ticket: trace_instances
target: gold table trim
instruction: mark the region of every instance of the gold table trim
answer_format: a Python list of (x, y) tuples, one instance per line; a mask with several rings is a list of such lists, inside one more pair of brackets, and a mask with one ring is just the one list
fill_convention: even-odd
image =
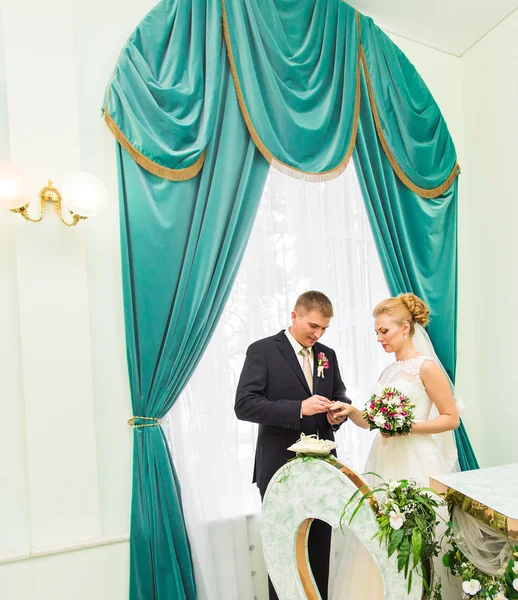
[(446, 500), (447, 503), (452, 504), (458, 507), (464, 512), (489, 526), (493, 529), (502, 533), (511, 538), (518, 539), (518, 520), (507, 516), (460, 492), (433, 478), (430, 478), (430, 487)]

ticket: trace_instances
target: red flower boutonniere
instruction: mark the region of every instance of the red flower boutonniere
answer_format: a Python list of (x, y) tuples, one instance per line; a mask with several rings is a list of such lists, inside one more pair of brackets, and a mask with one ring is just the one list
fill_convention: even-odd
[(326, 356), (323, 352), (318, 353), (317, 362), (317, 376), (320, 377), (325, 378), (324, 371), (329, 368), (329, 362)]

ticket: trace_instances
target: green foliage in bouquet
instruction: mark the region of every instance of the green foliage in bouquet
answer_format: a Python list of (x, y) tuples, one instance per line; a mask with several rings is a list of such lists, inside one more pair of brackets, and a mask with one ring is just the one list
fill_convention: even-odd
[[(380, 530), (374, 537), (378, 537), (380, 544), (385, 542), (389, 557), (396, 553), (399, 572), (403, 571), (408, 583), (408, 592), (411, 588), (413, 576), (417, 575), (422, 578), (425, 589), (431, 594), (429, 578), (431, 578), (430, 567), (432, 557), (439, 555), (440, 547), (436, 539), (436, 527), (439, 522), (437, 510), (442, 501), (433, 497), (434, 492), (431, 488), (422, 487), (414, 480), (404, 480), (388, 482), (375, 473), (366, 473), (379, 478), (383, 483), (363, 494), (361, 488), (353, 494), (343, 511), (340, 522), (342, 527), (348, 512), (353, 510), (348, 522), (349, 526), (364, 502), (375, 496), (377, 500), (376, 518), (379, 524)], [(440, 585), (435, 588), (440, 593)]]

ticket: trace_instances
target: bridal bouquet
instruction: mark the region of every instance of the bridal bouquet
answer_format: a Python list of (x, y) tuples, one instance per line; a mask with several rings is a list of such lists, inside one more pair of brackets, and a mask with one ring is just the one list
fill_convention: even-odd
[(414, 406), (406, 396), (396, 389), (392, 388), (384, 388), (380, 395), (373, 394), (364, 410), (363, 417), (369, 424), (371, 430), (378, 429), (390, 436), (411, 434), (413, 419), (413, 410)]

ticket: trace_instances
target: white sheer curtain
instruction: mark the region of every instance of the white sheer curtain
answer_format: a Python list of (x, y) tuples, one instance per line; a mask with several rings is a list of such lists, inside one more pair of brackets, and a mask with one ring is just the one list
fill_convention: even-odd
[[(248, 345), (256, 340), (276, 333), (289, 324), (289, 316), (296, 298), (303, 291), (317, 289), (327, 294), (333, 303), (336, 314), (322, 342), (335, 349), (349, 396), (357, 406), (363, 406), (382, 369), (390, 360), (377, 345), (371, 313), (375, 303), (389, 295), (374, 244), (355, 170), (352, 164), (341, 177), (327, 183), (310, 183), (292, 179), (271, 169), (246, 253), (228, 303), (209, 346), (188, 386), (171, 411), (166, 429), (181, 482), (184, 511), (190, 537), (200, 600), (249, 600), (266, 598), (266, 578), (257, 536), (257, 516), (260, 511), (259, 494), (251, 483), (256, 433), (256, 425), (237, 421), (233, 410), (235, 390)], [(362, 470), (372, 439), (371, 434), (349, 423), (342, 427), (337, 437), (339, 458), (358, 472)]]

